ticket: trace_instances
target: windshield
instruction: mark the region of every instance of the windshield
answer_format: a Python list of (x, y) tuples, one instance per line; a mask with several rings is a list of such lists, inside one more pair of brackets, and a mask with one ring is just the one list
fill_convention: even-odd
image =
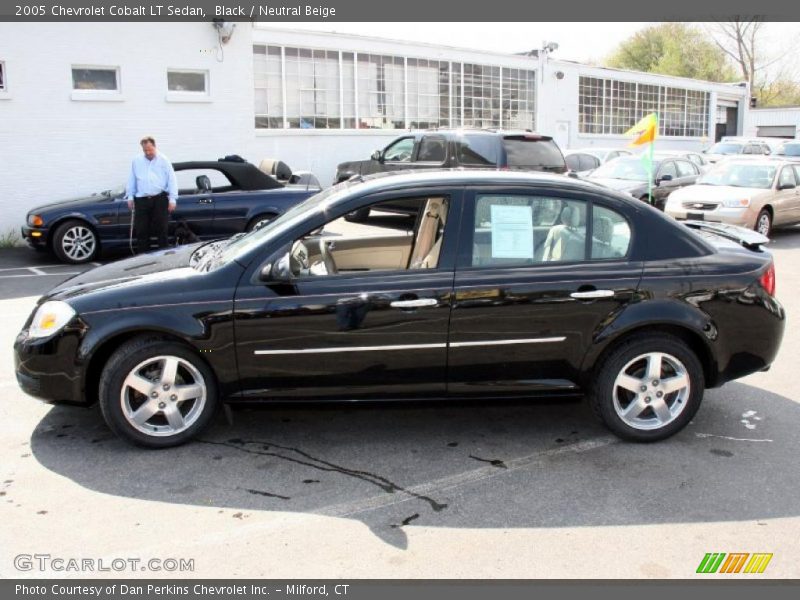
[[(324, 205), (326, 201), (335, 194), (361, 182), (360, 178), (355, 178), (328, 188), (293, 207), (277, 218), (262, 227), (247, 234), (238, 234), (229, 239), (214, 243), (209, 246), (203, 246), (195, 253), (203, 251), (197, 268), (201, 270), (211, 270), (235, 260), (242, 256), (274, 235), (290, 228)], [(192, 263), (198, 263), (195, 256)]]
[[(603, 178), (647, 182), (648, 180), (648, 170), (639, 157), (625, 157), (611, 160), (598, 168), (592, 173), (591, 178)], [(654, 162), (653, 171), (657, 170), (658, 164)]]
[(697, 184), (708, 185), (766, 189), (771, 188), (776, 171), (776, 167), (772, 165), (752, 164), (737, 162), (727, 162), (716, 167), (698, 179)]
[(737, 154), (741, 153), (744, 145), (742, 144), (726, 142), (720, 142), (711, 147), (708, 151), (708, 153), (713, 154), (720, 154), (724, 155)]
[(794, 143), (792, 144), (786, 144), (781, 148), (780, 154), (787, 156), (800, 156), (800, 143)]

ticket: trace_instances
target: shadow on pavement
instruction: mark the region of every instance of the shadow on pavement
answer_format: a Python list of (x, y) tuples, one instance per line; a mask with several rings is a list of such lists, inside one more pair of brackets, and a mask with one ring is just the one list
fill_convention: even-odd
[(402, 549), (408, 545), (404, 527), (495, 528), (574, 527), (757, 520), (800, 515), (798, 453), (800, 446), (800, 406), (791, 400), (745, 384), (735, 383), (709, 393), (694, 422), (678, 435), (661, 443), (645, 445), (621, 442), (606, 432), (582, 402), (412, 404), (282, 407), (236, 410), (232, 427), (220, 417), (200, 441), (169, 450), (147, 451), (122, 443), (106, 429), (98, 410), (54, 407), (32, 432), (31, 445), (35, 458), (46, 468), (96, 492), (145, 500), (235, 509), (237, 518), (246, 517), (248, 511), (289, 511), (356, 519), (367, 525), (381, 539)]

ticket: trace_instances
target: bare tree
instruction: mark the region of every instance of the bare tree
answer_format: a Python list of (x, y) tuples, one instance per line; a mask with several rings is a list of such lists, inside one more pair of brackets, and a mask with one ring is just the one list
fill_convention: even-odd
[(709, 32), (714, 42), (727, 56), (731, 58), (745, 81), (749, 83), (751, 91), (763, 103), (769, 103), (778, 82), (789, 81), (794, 78), (794, 65), (790, 65), (784, 60), (795, 50), (796, 42), (772, 52), (767, 50), (769, 39), (764, 21), (758, 18), (737, 16), (730, 20), (714, 23)]

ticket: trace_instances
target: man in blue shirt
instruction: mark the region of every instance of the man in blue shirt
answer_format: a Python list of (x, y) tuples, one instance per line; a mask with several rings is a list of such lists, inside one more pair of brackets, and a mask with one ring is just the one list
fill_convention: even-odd
[(137, 252), (141, 253), (149, 251), (151, 236), (157, 238), (159, 248), (167, 248), (169, 214), (175, 209), (177, 200), (177, 185), (175, 173), (171, 163), (165, 156), (157, 151), (154, 137), (146, 136), (140, 142), (144, 154), (133, 159), (126, 189), (126, 196), (129, 208), (134, 210), (133, 223), (137, 241)]

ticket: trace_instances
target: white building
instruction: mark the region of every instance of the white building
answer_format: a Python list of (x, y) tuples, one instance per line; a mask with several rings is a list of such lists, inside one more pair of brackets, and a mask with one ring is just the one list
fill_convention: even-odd
[(775, 137), (791, 139), (800, 139), (800, 107), (781, 107), (779, 108), (756, 108), (749, 111), (748, 125), (746, 129), (746, 135), (761, 137)]
[[(235, 153), (255, 162), (265, 157), (278, 157), (297, 170), (314, 170), (324, 185), (331, 184), (337, 162), (365, 158), (375, 149), (384, 146), (406, 128), (477, 127), (530, 128), (554, 136), (562, 148), (626, 145), (623, 133), (644, 114), (657, 110), (661, 118), (660, 147), (699, 149), (720, 136), (743, 133), (749, 95), (747, 87), (588, 66), (544, 56), (512, 55), (348, 35), (278, 30), (239, 22), (230, 40), (223, 45), (211, 23), (1, 23), (0, 28), (0, 197), (0, 233), (20, 226), (26, 212), (36, 205), (102, 190), (123, 183), (142, 134), (153, 134), (162, 150), (174, 161), (212, 159)], [(487, 35), (502, 35), (498, 25), (487, 24)]]

